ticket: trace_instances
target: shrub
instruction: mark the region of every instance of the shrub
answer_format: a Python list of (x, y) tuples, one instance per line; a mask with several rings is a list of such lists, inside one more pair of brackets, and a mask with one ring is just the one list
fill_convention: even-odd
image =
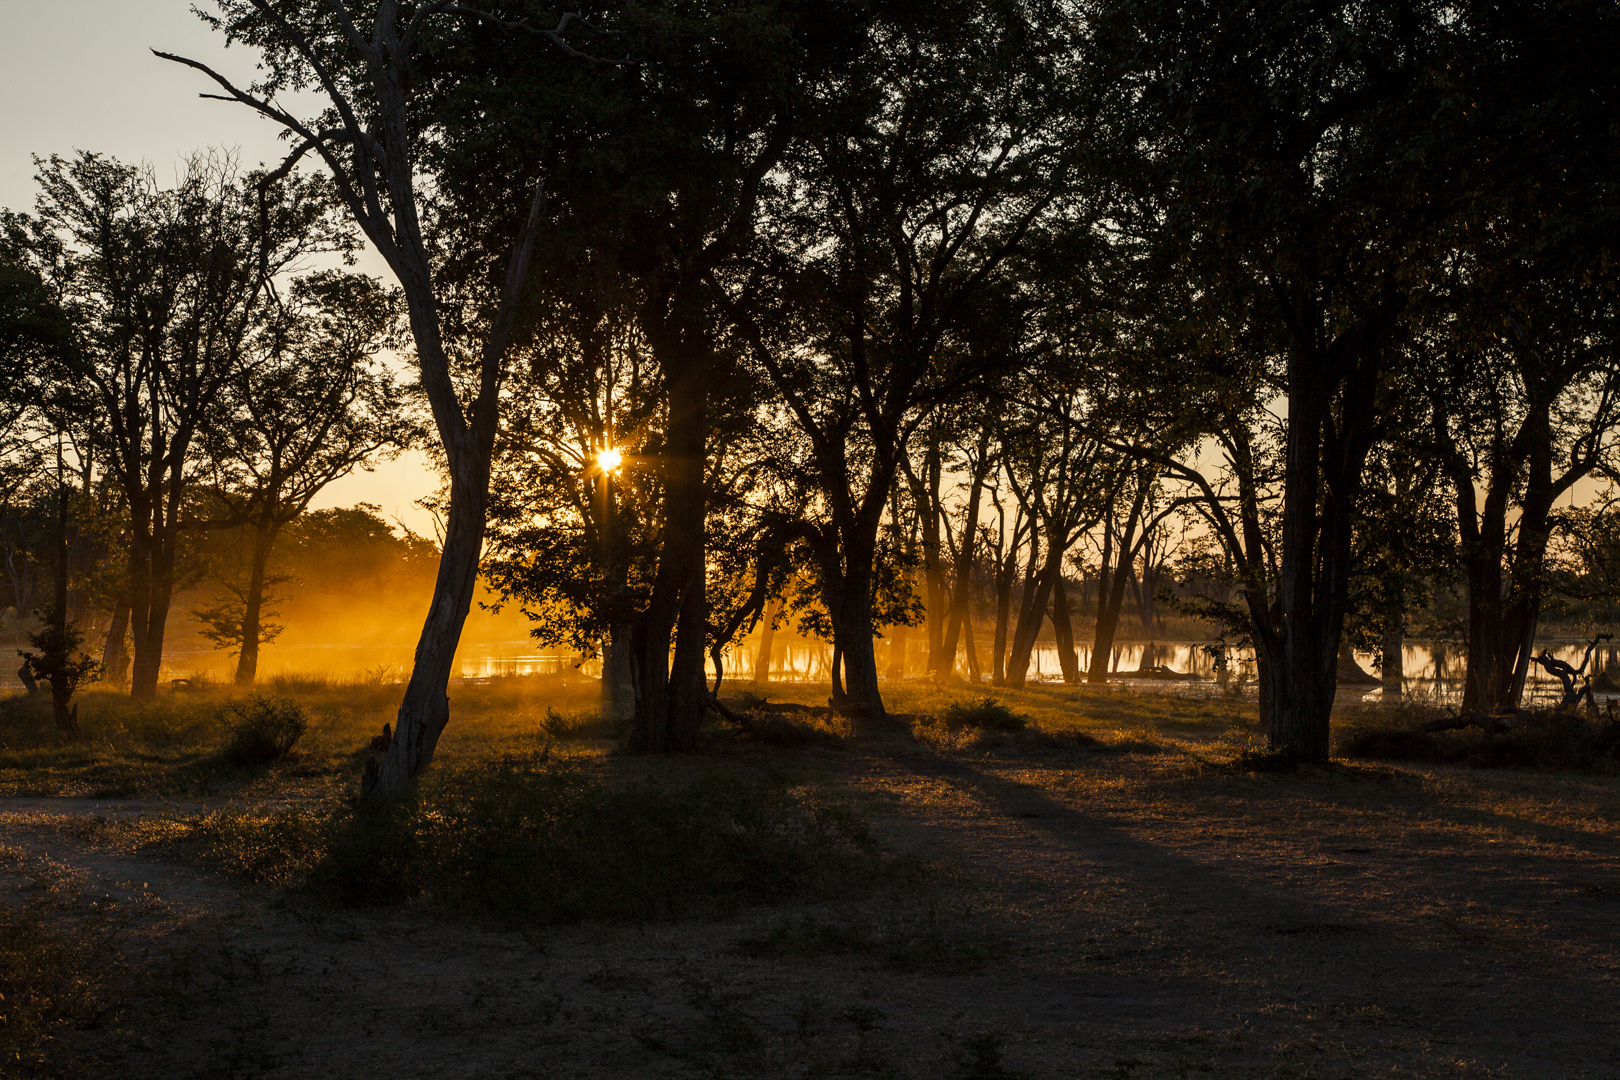
[(593, 919), (658, 919), (817, 892), (869, 864), (876, 846), (865, 826), (841, 806), (823, 804), (779, 785), (715, 775), (675, 789), (647, 781), (615, 786), (591, 778), (572, 766), (548, 761), (509, 760), (495, 765), (447, 767), (426, 778), (412, 801), (364, 800), (331, 816), (322, 855), (307, 879), (316, 895), (341, 905), (364, 906), (415, 900), (443, 910), (478, 915), (508, 924), (554, 924)]
[(1480, 768), (1517, 768), (1612, 773), (1620, 770), (1620, 724), (1613, 721), (1590, 723), (1565, 712), (1522, 713), (1493, 730), (1480, 725), (1454, 726), (1456, 721), (1432, 721), (1419, 725), (1403, 715), (1367, 722), (1346, 731), (1340, 745), (1340, 754), (1360, 759), (1459, 764)]
[(45, 1053), (62, 1029), (96, 1026), (117, 1006), (118, 990), (126, 975), (122, 958), (111, 937), (94, 918), (72, 928), (31, 906), (23, 907), (0, 903), (0, 1075), (51, 1075)]
[(309, 727), (308, 718), (302, 706), (291, 698), (257, 695), (244, 701), (232, 701), (226, 705), (226, 711), (234, 717), (224, 755), (232, 764), (244, 766), (266, 765), (286, 757)]
[(952, 703), (944, 710), (943, 719), (952, 729), (969, 728), (1009, 732), (1023, 731), (1028, 723), (1027, 718), (1004, 705), (991, 695), (985, 697)]

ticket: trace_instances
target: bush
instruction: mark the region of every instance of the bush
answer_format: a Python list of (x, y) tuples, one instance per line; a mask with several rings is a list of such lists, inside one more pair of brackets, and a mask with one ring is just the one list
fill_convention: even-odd
[(660, 919), (817, 892), (869, 864), (876, 846), (865, 826), (842, 807), (820, 803), (779, 785), (716, 775), (676, 789), (648, 781), (611, 786), (555, 761), (510, 760), (492, 766), (446, 767), (427, 777), (411, 801), (366, 800), (334, 814), (307, 884), (317, 896), (348, 907), (418, 901), (442, 910), (478, 915), (508, 924), (556, 924), (592, 919)]
[(127, 973), (110, 934), (100, 934), (100, 924), (93, 919), (72, 930), (32, 907), (21, 907), (0, 903), (0, 1075), (51, 1075), (45, 1052), (63, 1029), (97, 1026), (117, 1004), (117, 990)]
[(302, 706), (291, 698), (256, 695), (244, 701), (234, 701), (226, 704), (226, 711), (235, 717), (224, 752), (225, 758), (233, 764), (244, 766), (263, 766), (287, 757), (309, 726), (308, 718)]
[(1371, 721), (1346, 731), (1339, 752), (1346, 757), (1377, 760), (1459, 764), (1479, 768), (1516, 768), (1611, 773), (1620, 771), (1620, 722), (1590, 723), (1565, 712), (1537, 712), (1518, 715), (1495, 731), (1478, 725), (1447, 727), (1437, 720), (1419, 726), (1403, 716)]
[(943, 716), (945, 723), (952, 729), (970, 728), (1009, 732), (1018, 732), (1024, 730), (1028, 723), (1027, 718), (1004, 705), (991, 695), (962, 702), (955, 702), (946, 707)]

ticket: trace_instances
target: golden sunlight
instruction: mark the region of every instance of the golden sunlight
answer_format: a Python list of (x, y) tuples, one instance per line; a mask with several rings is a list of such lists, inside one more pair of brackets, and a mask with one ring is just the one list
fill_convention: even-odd
[(597, 461), (598, 466), (605, 472), (612, 472), (618, 469), (622, 463), (622, 454), (619, 449), (610, 447), (603, 450), (598, 454)]

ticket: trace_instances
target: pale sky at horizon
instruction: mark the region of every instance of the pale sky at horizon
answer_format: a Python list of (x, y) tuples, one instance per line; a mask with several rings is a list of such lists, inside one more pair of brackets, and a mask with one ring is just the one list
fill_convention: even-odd
[[(161, 179), (167, 179), (184, 155), (207, 146), (233, 150), (245, 167), (279, 160), (283, 148), (273, 124), (232, 103), (198, 99), (214, 86), (200, 73), (152, 56), (152, 48), (200, 59), (234, 80), (251, 81), (254, 58), (242, 49), (224, 49), (222, 39), (191, 13), (191, 0), (0, 0), (0, 207), (31, 212), (35, 196), (33, 156), (71, 155), (81, 150), (105, 153), (128, 163), (150, 162)], [(413, 504), (437, 486), (421, 455), (413, 454), (394, 462), (382, 462), (373, 473), (357, 472), (329, 486), (316, 501), (315, 507), (347, 506), (363, 501), (380, 505), (383, 517), (400, 520), (421, 535), (434, 536), (433, 516)], [(391, 280), (380, 258), (362, 259), (358, 269)]]

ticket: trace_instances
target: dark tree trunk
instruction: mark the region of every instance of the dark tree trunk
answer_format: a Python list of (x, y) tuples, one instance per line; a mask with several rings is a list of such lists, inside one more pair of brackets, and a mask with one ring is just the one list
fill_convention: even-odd
[(976, 547), (977, 527), (984, 478), (982, 470), (976, 470), (972, 479), (966, 511), (962, 542), (958, 547), (958, 565), (950, 602), (948, 623), (943, 636), (939, 653), (931, 662), (931, 670), (939, 677), (949, 677), (953, 674), (964, 621), (967, 617)]
[(268, 563), (280, 525), (267, 514), (257, 524), (248, 586), (245, 597), (242, 630), (242, 643), (234, 682), (239, 687), (252, 686), (256, 680), (260, 649)]
[(905, 677), (906, 665), (906, 655), (909, 643), (910, 626), (903, 624), (898, 624), (890, 629), (890, 640), (886, 678), (895, 681), (901, 680)]
[(706, 375), (708, 370), (707, 346), (653, 341), (667, 378), (670, 407), (664, 462), (663, 538), (651, 597), (632, 634), (637, 694), (629, 744), (638, 752), (664, 753), (688, 751), (695, 743), (707, 696), (704, 676), (705, 550)]
[(394, 796), (404, 791), (411, 778), (431, 763), (437, 742), (449, 720), (448, 682), (452, 675), (460, 637), (474, 594), (486, 520), (489, 468), (487, 455), (482, 461), (452, 458), (451, 498), (433, 597), (416, 647), (412, 672), (397, 714), (393, 740), (380, 769), (379, 790)]
[(1079, 670), (1066, 587), (1062, 574), (1058, 572), (1054, 575), (1052, 587), (1052, 621), (1061, 674), (1065, 683), (1074, 684), (1079, 683)]
[(998, 562), (995, 586), (996, 592), (995, 622), (993, 632), (993, 653), (992, 684), (1004, 686), (1006, 679), (1006, 658), (1014, 577), (1016, 573), (1016, 561), (1015, 552), (1008, 552), (1004, 558)]
[(127, 679), (130, 660), (126, 642), (129, 630), (131, 610), (129, 594), (127, 589), (120, 593), (115, 604), (102, 655), (103, 679), (114, 686), (122, 686)]
[(1058, 570), (1049, 553), (1047, 563), (1031, 578), (1026, 579), (1025, 598), (1014, 635), (1004, 684), (1019, 689), (1026, 684), (1030, 662), (1041, 628), (1045, 620), (1054, 580)]

